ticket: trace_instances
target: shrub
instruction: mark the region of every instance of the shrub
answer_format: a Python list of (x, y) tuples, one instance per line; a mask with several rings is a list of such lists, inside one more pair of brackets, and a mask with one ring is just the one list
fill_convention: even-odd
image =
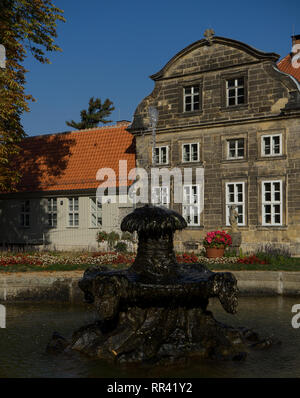
[(256, 255), (263, 256), (270, 258), (271, 257), (280, 258), (282, 257), (289, 258), (291, 257), (291, 253), (289, 249), (284, 247), (276, 247), (271, 244), (266, 244), (265, 246), (261, 246), (258, 250), (256, 254)]
[(119, 234), (113, 231), (111, 232), (107, 235), (107, 239), (108, 243), (111, 248), (114, 246), (115, 242), (117, 242), (120, 238)]
[(127, 251), (127, 246), (125, 242), (118, 242), (115, 246), (115, 250), (118, 252), (122, 253), (126, 253)]
[(107, 240), (108, 235), (107, 232), (103, 231), (98, 231), (96, 235), (96, 240), (99, 244), (100, 243)]
[(233, 250), (227, 249), (226, 251), (225, 249), (224, 256), (225, 257), (238, 257), (235, 250)]
[(122, 241), (123, 240), (126, 240), (132, 242), (134, 242), (134, 239), (133, 234), (132, 234), (129, 232), (123, 232), (121, 236)]

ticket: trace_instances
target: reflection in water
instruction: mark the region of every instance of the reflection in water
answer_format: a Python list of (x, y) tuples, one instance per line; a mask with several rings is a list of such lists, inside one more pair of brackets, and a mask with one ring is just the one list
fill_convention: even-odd
[(212, 300), (208, 308), (213, 311), (217, 320), (222, 321), (229, 325), (253, 328), (262, 335), (273, 335), (282, 341), (282, 345), (263, 351), (251, 351), (245, 362), (220, 362), (214, 361), (198, 362), (188, 367), (154, 368), (150, 369), (141, 367), (122, 368), (110, 365), (99, 360), (92, 360), (78, 354), (54, 356), (45, 353), (45, 349), (53, 331), (57, 331), (68, 339), (74, 330), (84, 324), (93, 323), (97, 317), (91, 306), (79, 306), (52, 304), (6, 304), (7, 317), (6, 322), (6, 329), (0, 329), (0, 377), (101, 377), (226, 377), (230, 378), (247, 377), (300, 377), (300, 329), (293, 329), (291, 325), (292, 314), (291, 309), (294, 304), (300, 303), (300, 298), (285, 298), (281, 297), (261, 298), (239, 298), (238, 314), (234, 315), (227, 314), (222, 309), (218, 301)]

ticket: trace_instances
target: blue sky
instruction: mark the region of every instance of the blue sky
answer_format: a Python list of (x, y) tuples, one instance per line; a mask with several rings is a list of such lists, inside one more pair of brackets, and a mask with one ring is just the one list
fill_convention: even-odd
[(51, 65), (40, 64), (29, 55), (25, 62), (25, 66), (29, 71), (27, 75), (26, 91), (34, 96), (38, 102), (30, 104), (31, 111), (23, 115), (22, 122), (27, 135), (61, 132), (71, 130), (64, 121), (73, 119), (79, 122), (80, 110), (87, 108), (89, 98), (93, 96), (113, 100), (116, 109), (111, 116), (112, 121), (123, 120), (132, 120), (135, 109), (141, 100), (153, 90), (154, 83), (148, 76), (158, 71), (180, 50), (203, 37), (204, 30), (212, 26), (216, 35), (239, 40), (264, 51), (277, 53), (284, 57), (291, 49), (291, 33), (300, 34), (300, 0), (255, 0), (246, 2), (233, 0), (224, 1), (178, 0), (117, 0), (113, 1), (91, 0), (53, 0), (54, 4), (63, 9), (66, 23), (59, 23), (57, 42), (63, 50), (61, 53), (50, 53)]

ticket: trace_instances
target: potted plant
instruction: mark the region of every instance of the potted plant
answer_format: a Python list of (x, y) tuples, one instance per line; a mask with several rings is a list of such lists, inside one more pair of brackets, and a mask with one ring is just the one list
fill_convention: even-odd
[(207, 233), (203, 241), (203, 246), (205, 247), (206, 251), (206, 256), (209, 258), (214, 258), (223, 257), (225, 249), (226, 246), (230, 246), (232, 244), (232, 240), (230, 235), (225, 231), (221, 231), (217, 230), (219, 231), (212, 231)]

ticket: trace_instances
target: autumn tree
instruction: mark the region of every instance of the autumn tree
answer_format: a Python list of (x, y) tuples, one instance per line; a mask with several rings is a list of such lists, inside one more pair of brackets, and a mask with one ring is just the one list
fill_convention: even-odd
[(66, 122), (67, 125), (76, 129), (84, 129), (96, 127), (101, 123), (105, 124), (112, 121), (106, 119), (111, 113), (115, 109), (112, 105), (114, 104), (107, 98), (102, 105), (101, 98), (96, 98), (95, 101), (93, 96), (89, 101), (89, 105), (88, 110), (82, 110), (80, 113), (81, 121), (77, 123), (73, 120), (69, 122)]
[(19, 173), (11, 166), (14, 158), (18, 153), (20, 149), (18, 145), (25, 135), (21, 122), (21, 116), (24, 111), (29, 111), (29, 101), (34, 101), (33, 97), (25, 92), (25, 75), (27, 71), (22, 64), (29, 52), (38, 61), (42, 63), (51, 63), (44, 53), (55, 51), (61, 51), (60, 47), (55, 44), (57, 21), (65, 21), (62, 15), (63, 11), (55, 6), (51, 0), (0, 0), (0, 44), (4, 45), (6, 53), (6, 61), (5, 68), (0, 68), (0, 191), (13, 189), (20, 177)]

